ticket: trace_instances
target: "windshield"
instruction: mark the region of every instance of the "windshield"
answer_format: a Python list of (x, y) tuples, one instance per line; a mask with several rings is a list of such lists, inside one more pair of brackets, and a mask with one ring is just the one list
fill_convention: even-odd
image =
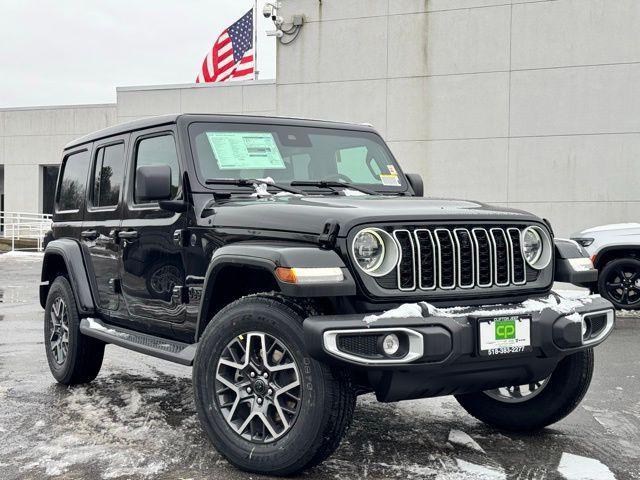
[[(191, 143), (199, 178), (203, 184), (210, 179), (236, 179), (269, 178), (281, 184), (289, 184), (293, 181), (338, 181), (360, 185), (379, 192), (404, 192), (407, 188), (405, 179), (398, 165), (379, 136), (369, 132), (334, 129), (275, 125), (212, 123), (192, 123), (189, 128)], [(312, 190), (308, 185), (305, 190)]]

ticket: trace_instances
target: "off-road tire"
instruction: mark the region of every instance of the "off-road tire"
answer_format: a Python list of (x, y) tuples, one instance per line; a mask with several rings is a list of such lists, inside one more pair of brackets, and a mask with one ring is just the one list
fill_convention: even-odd
[[(311, 467), (323, 461), (337, 449), (351, 422), (355, 404), (355, 394), (348, 376), (334, 370), (306, 355), (302, 323), (306, 313), (302, 305), (274, 295), (265, 294), (248, 296), (231, 303), (215, 315), (202, 334), (194, 363), (193, 378), (196, 409), (202, 425), (213, 445), (232, 464), (245, 471), (274, 475), (290, 475)], [(224, 418), (215, 395), (216, 367), (226, 345), (241, 334), (254, 331), (259, 331), (276, 337), (287, 345), (299, 367), (302, 393), (298, 416), (288, 432), (270, 443), (256, 443), (243, 438), (232, 429)]]
[(529, 400), (519, 403), (508, 403), (492, 398), (483, 392), (456, 395), (456, 399), (467, 412), (483, 422), (503, 430), (525, 432), (539, 430), (562, 419), (574, 410), (583, 398), (587, 391), (591, 381), (594, 363), (594, 356), (592, 348), (568, 356), (560, 361), (543, 390)]
[[(72, 288), (66, 277), (58, 276), (52, 284), (48, 293), (45, 309), (44, 320), (44, 341), (47, 360), (52, 374), (59, 384), (70, 385), (87, 383), (96, 378), (102, 366), (105, 343), (99, 340), (84, 335), (79, 331), (80, 320)], [(68, 318), (69, 337), (67, 354), (62, 364), (58, 364), (50, 347), (50, 342), (52, 331), (50, 320), (52, 313), (52, 307), (57, 298), (62, 298), (66, 307)]]

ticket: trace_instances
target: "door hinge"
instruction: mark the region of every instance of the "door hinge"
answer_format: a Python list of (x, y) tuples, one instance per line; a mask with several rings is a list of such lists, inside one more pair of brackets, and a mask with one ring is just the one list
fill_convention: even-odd
[(112, 278), (108, 281), (109, 286), (113, 293), (117, 294), (121, 293), (121, 284), (120, 279)]
[(177, 246), (184, 247), (188, 246), (189, 238), (189, 231), (186, 229), (178, 229), (180, 230), (175, 230), (173, 234), (173, 238), (174, 242)]
[(333, 249), (335, 246), (338, 234), (340, 227), (338, 223), (334, 219), (329, 219), (325, 224), (322, 232), (318, 238), (318, 242), (321, 248), (326, 249)]
[(172, 294), (172, 301), (182, 304), (189, 304), (189, 293), (188, 288), (180, 285), (176, 285), (173, 289)]

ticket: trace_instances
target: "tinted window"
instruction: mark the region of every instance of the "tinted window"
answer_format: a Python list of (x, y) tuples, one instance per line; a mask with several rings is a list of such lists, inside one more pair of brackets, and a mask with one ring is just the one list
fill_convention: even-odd
[(94, 207), (114, 206), (118, 204), (123, 178), (124, 148), (124, 144), (119, 144), (102, 147), (97, 151), (94, 173), (94, 180), (93, 203)]
[(343, 175), (356, 183), (375, 184), (381, 173), (379, 165), (369, 155), (367, 147), (355, 147), (343, 149), (338, 152), (337, 167), (338, 174)]
[[(172, 135), (162, 135), (143, 139), (138, 144), (136, 158), (136, 169), (141, 166), (160, 165), (168, 165), (171, 169), (171, 198), (174, 199), (178, 196), (180, 184), (180, 172), (175, 142)], [(138, 197), (136, 192), (134, 192), (135, 203), (144, 203)]]
[(67, 157), (64, 163), (59, 190), (57, 211), (76, 210), (81, 207), (85, 197), (87, 176), (90, 162), (90, 155), (88, 151), (83, 151)]

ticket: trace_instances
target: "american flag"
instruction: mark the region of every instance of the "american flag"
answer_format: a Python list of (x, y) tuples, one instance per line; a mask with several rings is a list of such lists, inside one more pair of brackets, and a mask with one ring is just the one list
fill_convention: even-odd
[(255, 67), (253, 37), (253, 19), (254, 9), (252, 8), (236, 22), (222, 32), (205, 58), (202, 64), (201, 70), (196, 79), (196, 83), (221, 82), (233, 79), (247, 79), (253, 76)]

